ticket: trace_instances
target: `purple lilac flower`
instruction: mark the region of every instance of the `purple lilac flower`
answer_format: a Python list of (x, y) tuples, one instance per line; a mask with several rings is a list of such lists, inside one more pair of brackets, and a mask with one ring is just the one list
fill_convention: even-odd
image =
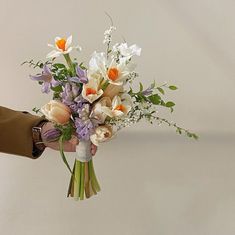
[(43, 67), (43, 69), (42, 74), (37, 75), (33, 76), (30, 76), (31, 79), (36, 81), (40, 81), (43, 82), (42, 85), (42, 89), (41, 89), (43, 93), (49, 93), (51, 88), (60, 85), (60, 82), (55, 80), (51, 73), (51, 72), (48, 66), (45, 64)]
[(93, 132), (95, 127), (94, 126), (91, 120), (90, 119), (84, 120), (83, 120), (80, 118), (75, 118), (76, 134), (77, 132), (78, 138), (78, 139), (85, 140), (89, 140), (90, 136)]
[(95, 127), (99, 126), (98, 125), (97, 121), (95, 119), (91, 119), (90, 116), (91, 107), (89, 103), (83, 103), (81, 107), (78, 110), (78, 117), (75, 118), (76, 133), (78, 134), (78, 138), (84, 140), (89, 140), (91, 134), (95, 133), (94, 132)]
[(73, 112), (77, 114), (78, 110), (78, 109), (82, 107), (83, 103), (88, 102), (80, 95), (81, 93), (81, 88), (76, 85), (78, 84), (70, 82), (72, 83), (66, 83), (63, 91), (61, 94), (62, 102), (66, 105), (70, 107)]
[(76, 75), (78, 76), (68, 78), (69, 81), (77, 83), (82, 83), (86, 84), (88, 81), (87, 74), (86, 70), (81, 69), (80, 66), (77, 66), (76, 69)]

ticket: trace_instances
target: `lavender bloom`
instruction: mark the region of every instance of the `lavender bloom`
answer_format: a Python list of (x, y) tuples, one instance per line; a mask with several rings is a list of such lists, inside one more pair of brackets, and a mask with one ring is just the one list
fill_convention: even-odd
[(72, 83), (66, 83), (63, 91), (61, 95), (63, 100), (66, 104), (68, 104), (74, 100), (79, 94), (80, 92), (79, 93), (79, 88), (76, 84)]
[(94, 132), (95, 127), (99, 126), (98, 125), (97, 121), (94, 119), (90, 118), (90, 114), (91, 108), (89, 103), (83, 103), (81, 107), (81, 108), (78, 109), (78, 117), (75, 118), (76, 133), (78, 134), (78, 138), (84, 140), (89, 140), (91, 134), (95, 133)]
[(89, 140), (90, 136), (94, 131), (94, 126), (91, 120), (90, 119), (84, 120), (83, 120), (79, 118), (75, 118), (76, 133), (77, 133), (79, 139), (84, 140)]
[(36, 81), (40, 81), (43, 82), (42, 87), (42, 89), (41, 89), (43, 93), (49, 93), (51, 88), (51, 87), (55, 87), (61, 84), (60, 83), (60, 82), (55, 80), (52, 75), (50, 70), (48, 66), (45, 64), (43, 67), (43, 69), (42, 74), (37, 75), (33, 76), (30, 76), (31, 79)]
[(86, 102), (80, 95), (81, 91), (80, 92), (80, 87), (79, 87), (74, 83), (66, 83), (65, 86), (64, 90), (61, 94), (62, 101), (65, 105), (69, 106), (74, 113), (77, 113), (78, 109), (82, 107), (83, 103)]
[(86, 70), (81, 69), (80, 66), (77, 66), (76, 69), (76, 75), (77, 75), (76, 77), (72, 77), (68, 78), (69, 81), (77, 83), (82, 83), (86, 84), (88, 81), (87, 74)]

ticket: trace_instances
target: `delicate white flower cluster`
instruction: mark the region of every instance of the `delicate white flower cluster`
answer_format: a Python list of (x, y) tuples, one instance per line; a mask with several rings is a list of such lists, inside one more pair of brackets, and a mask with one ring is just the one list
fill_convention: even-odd
[(126, 117), (121, 119), (119, 118), (109, 120), (108, 123), (109, 124), (115, 127), (117, 132), (123, 128), (128, 127), (138, 122), (142, 119), (144, 118), (151, 123), (157, 119), (151, 114), (156, 113), (157, 113), (157, 111), (153, 105), (151, 103), (147, 102), (142, 103), (140, 102), (135, 102), (133, 107)]
[(112, 34), (114, 30), (115, 32), (116, 28), (117, 27), (111, 26), (110, 27), (110, 28), (104, 32), (104, 37), (103, 44), (110, 44), (112, 40)]
[(131, 72), (131, 74), (130, 72), (127, 78), (127, 82), (132, 83), (138, 76), (139, 78), (139, 74), (135, 72)]

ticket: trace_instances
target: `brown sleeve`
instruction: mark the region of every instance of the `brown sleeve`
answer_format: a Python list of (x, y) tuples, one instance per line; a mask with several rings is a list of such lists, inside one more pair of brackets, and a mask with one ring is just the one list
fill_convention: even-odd
[(33, 155), (33, 149), (32, 128), (33, 126), (37, 126), (40, 122), (44, 120), (44, 118), (32, 115), (26, 112), (16, 111), (0, 106), (0, 152), (2, 152), (28, 157), (34, 159), (38, 157)]

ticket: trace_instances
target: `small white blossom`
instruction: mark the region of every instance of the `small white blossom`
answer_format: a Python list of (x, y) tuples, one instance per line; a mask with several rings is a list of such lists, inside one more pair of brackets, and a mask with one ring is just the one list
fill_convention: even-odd
[(104, 32), (104, 38), (103, 43), (106, 44), (110, 44), (112, 40), (112, 34), (114, 30), (115, 32), (116, 28), (117, 27), (111, 26), (110, 27), (110, 28)]

